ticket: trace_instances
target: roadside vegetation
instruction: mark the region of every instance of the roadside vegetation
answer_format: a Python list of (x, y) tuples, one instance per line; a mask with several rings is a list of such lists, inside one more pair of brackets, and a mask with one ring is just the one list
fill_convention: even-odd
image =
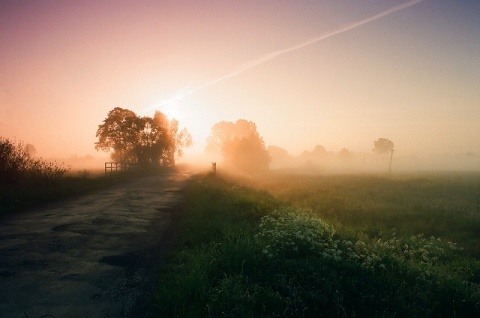
[[(147, 171), (137, 171), (126, 173), (115, 173), (105, 176), (102, 170), (95, 171), (83, 170), (73, 171), (68, 167), (60, 163), (47, 161), (33, 156), (29, 153), (27, 145), (21, 142), (16, 142), (0, 137), (0, 216), (18, 212), (77, 195), (83, 194), (108, 187), (130, 179), (144, 175)], [(159, 170), (151, 169), (147, 173)]]
[(161, 280), (154, 300), (156, 317), (407, 317), (474, 317), (480, 314), (480, 270), (478, 236), (480, 228), (480, 179), (478, 175), (409, 176), (273, 176), (262, 178), (262, 184), (210, 176), (193, 180), (187, 188), (178, 245), (162, 271)]

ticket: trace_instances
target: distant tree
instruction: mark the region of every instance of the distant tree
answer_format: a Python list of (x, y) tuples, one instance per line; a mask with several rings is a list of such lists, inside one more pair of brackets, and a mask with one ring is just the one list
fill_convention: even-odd
[(309, 162), (313, 161), (317, 161), (323, 159), (328, 153), (326, 149), (321, 145), (316, 145), (312, 151), (305, 151), (299, 156), (304, 160)]
[(175, 164), (175, 156), (181, 156), (182, 149), (191, 145), (191, 136), (185, 128), (178, 133), (178, 121), (174, 120), (169, 121), (167, 117), (162, 113), (157, 111), (153, 118), (149, 117), (139, 117), (133, 112), (127, 109), (117, 107), (108, 113), (107, 117), (99, 127), (96, 134), (98, 140), (95, 144), (95, 149), (110, 152), (112, 160), (129, 163), (137, 163), (143, 166), (155, 165), (172, 166)]
[(275, 145), (269, 145), (267, 148), (268, 153), (270, 156), (272, 160), (271, 161), (271, 165), (269, 165), (273, 168), (281, 168), (290, 167), (294, 165), (295, 163), (295, 157), (288, 153), (289, 152), (285, 149)]
[(37, 152), (35, 147), (31, 144), (27, 143), (25, 146), (25, 150), (29, 155), (29, 156), (33, 157)]
[(263, 140), (257, 131), (255, 123), (242, 119), (238, 119), (235, 123), (231, 122), (222, 121), (214, 125), (211, 130), (211, 135), (207, 138), (206, 152), (221, 152), (225, 163), (243, 172), (247, 173), (264, 171), (268, 169), (271, 159), (267, 151)]
[(390, 154), (390, 159), (388, 172), (389, 171), (390, 173), (391, 169), (392, 161), (394, 149), (394, 143), (388, 139), (384, 138), (379, 138), (378, 140), (374, 141), (374, 147), (372, 151), (377, 154)]
[(348, 149), (344, 148), (342, 148), (339, 152), (339, 157), (343, 159), (347, 159), (351, 158), (352, 154)]
[(375, 153), (378, 154), (389, 154), (394, 148), (394, 143), (388, 139), (384, 138), (379, 138), (378, 140), (374, 141), (374, 148), (371, 150)]

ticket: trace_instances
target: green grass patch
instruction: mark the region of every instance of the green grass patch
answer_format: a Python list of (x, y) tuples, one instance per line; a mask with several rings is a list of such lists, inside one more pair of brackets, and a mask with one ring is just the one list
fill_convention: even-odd
[(394, 232), (398, 235), (407, 237), (421, 233), (425, 235), (461, 243), (467, 253), (480, 258), (480, 245), (477, 238), (480, 234), (480, 173), (444, 173), (442, 174), (408, 175), (337, 175), (315, 176), (293, 175), (273, 175), (258, 182), (250, 184), (262, 189), (266, 189), (277, 198), (301, 209), (310, 211), (322, 219), (334, 225), (339, 232), (348, 231), (363, 232), (372, 237), (379, 237)]
[[(480, 264), (477, 258), (463, 250), (462, 242), (452, 243), (443, 238), (424, 235), (411, 229), (400, 234), (390, 231), (383, 233), (383, 227), (370, 232), (366, 221), (360, 224), (330, 217), (331, 222), (319, 216), (321, 208), (304, 210), (286, 203), (287, 194), (309, 191), (307, 187), (295, 192), (299, 183), (291, 183), (283, 188), (267, 189), (283, 199), (281, 201), (268, 192), (240, 186), (234, 182), (210, 176), (197, 178), (188, 185), (178, 244), (166, 267), (162, 269), (162, 277), (155, 298), (155, 316), (160, 317), (399, 317), (411, 316), (418, 317), (472, 317), (480, 314)], [(359, 177), (355, 180), (344, 179), (345, 184), (338, 180), (332, 184), (333, 190), (328, 187), (313, 190), (314, 196), (323, 191), (333, 191), (330, 204), (336, 206), (346, 186), (351, 191), (369, 192), (364, 183), (377, 186), (370, 177)], [(382, 181), (387, 188), (383, 193), (394, 190), (397, 182), (407, 182), (387, 178)], [(382, 200), (376, 203), (369, 203), (369, 207), (385, 204)], [(448, 195), (459, 195), (465, 191), (456, 190)], [(303, 200), (314, 200), (308, 195), (303, 195)], [(410, 206), (404, 203), (403, 210), (407, 211)], [(396, 203), (409, 201), (398, 198)], [(432, 194), (435, 198), (435, 190), (427, 189)], [(439, 180), (432, 183), (437, 188)]]

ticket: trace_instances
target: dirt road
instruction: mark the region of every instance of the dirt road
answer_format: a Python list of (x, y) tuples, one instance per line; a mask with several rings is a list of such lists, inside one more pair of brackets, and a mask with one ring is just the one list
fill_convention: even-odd
[(158, 268), (165, 254), (165, 250), (171, 242), (171, 226), (174, 207), (181, 199), (181, 189), (191, 174), (170, 173), (140, 179), (73, 200), (56, 204), (40, 210), (25, 213), (2, 220), (0, 224), (0, 317), (17, 318), (54, 317), (58, 318), (97, 317), (141, 317), (147, 315), (147, 302), (158, 274)]

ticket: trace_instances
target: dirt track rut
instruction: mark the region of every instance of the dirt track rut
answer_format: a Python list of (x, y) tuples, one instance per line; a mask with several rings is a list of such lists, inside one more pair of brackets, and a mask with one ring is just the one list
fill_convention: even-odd
[(181, 199), (181, 189), (192, 174), (170, 173), (140, 179), (82, 197), (4, 219), (0, 224), (0, 285), (2, 290), (0, 300), (0, 317), (37, 318), (42, 316), (59, 318), (96, 317), (141, 317), (147, 314), (147, 305), (142, 301), (147, 300), (157, 277), (157, 269), (171, 240), (167, 234), (171, 227), (173, 208)]

